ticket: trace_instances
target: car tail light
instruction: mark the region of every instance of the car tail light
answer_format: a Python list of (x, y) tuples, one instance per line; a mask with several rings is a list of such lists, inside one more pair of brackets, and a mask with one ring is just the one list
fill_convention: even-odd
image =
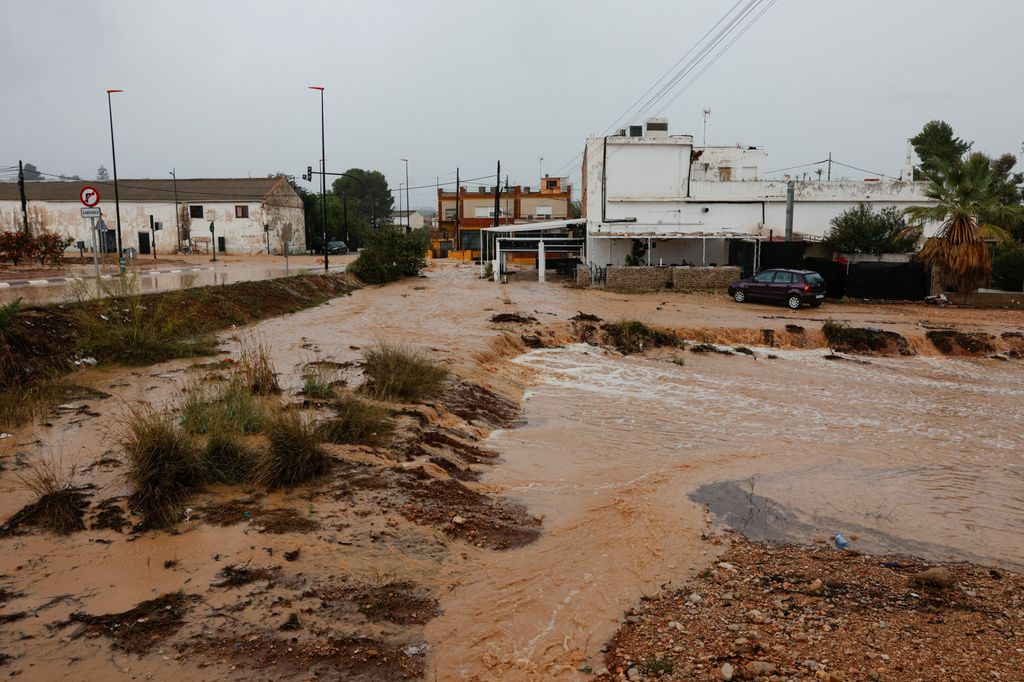
[(805, 284), (803, 288), (804, 293), (805, 292), (809, 292), (811, 290), (811, 286), (809, 284)]

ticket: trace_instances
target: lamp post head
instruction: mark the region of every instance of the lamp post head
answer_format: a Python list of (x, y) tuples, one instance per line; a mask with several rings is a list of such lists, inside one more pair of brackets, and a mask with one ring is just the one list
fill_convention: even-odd
[(308, 89), (320, 91), (322, 93), (324, 92), (325, 88), (326, 87), (320, 86), (308, 86)]
[(108, 95), (114, 93), (122, 93), (125, 91), (121, 89), (107, 89), (106, 92)]

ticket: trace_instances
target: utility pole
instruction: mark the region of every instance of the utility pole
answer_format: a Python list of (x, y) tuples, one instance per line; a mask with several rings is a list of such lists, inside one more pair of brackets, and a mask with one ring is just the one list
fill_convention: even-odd
[(122, 276), (124, 273), (124, 259), (119, 202), (118, 179), (116, 163), (116, 154), (112, 116), (111, 94), (124, 92), (123, 90), (115, 89), (108, 89), (106, 92), (108, 96), (108, 112), (110, 127), (115, 197), (116, 227), (117, 245), (120, 266)]
[(411, 232), (411, 211), (409, 190), (410, 188), (409, 180), (408, 159), (404, 158), (402, 160), (405, 165), (405, 173), (406, 179), (405, 183), (406, 201), (406, 233)]
[(707, 147), (707, 135), (706, 137), (708, 119), (711, 113), (711, 109), (709, 108), (703, 110), (703, 146)]
[(830, 153), (829, 151), (828, 160), (828, 165), (827, 180), (830, 181), (831, 179), (832, 157), (831, 151)]
[(341, 197), (343, 202), (343, 220), (345, 232), (345, 243), (347, 249), (349, 246), (349, 229), (347, 215), (347, 194), (342, 193)]
[(460, 205), (461, 189), (459, 168), (456, 169), (456, 193), (455, 216), (454, 234), (456, 250), (461, 250), (460, 217), (461, 207)]
[(172, 168), (171, 175), (172, 174), (175, 203), (175, 220), (177, 239), (177, 243), (178, 251), (181, 252), (181, 238), (178, 196), (176, 182), (176, 169)]
[(493, 225), (496, 227), (500, 225), (500, 178), (501, 166), (500, 159), (497, 163), (496, 180), (494, 199), (494, 220)]
[(23, 229), (25, 234), (28, 235), (29, 231), (27, 215), (27, 198), (25, 188), (23, 161), (19, 160), (19, 171), (18, 180), (20, 196), (22, 216), (23, 220)]
[(785, 235), (785, 242), (793, 242), (793, 226), (794, 210), (795, 188), (795, 181), (789, 180), (787, 184), (786, 214)]

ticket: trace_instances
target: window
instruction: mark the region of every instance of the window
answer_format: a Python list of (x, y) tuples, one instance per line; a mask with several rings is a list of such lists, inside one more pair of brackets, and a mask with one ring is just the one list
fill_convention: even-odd
[(189, 214), (190, 218), (202, 219), (204, 216), (203, 206), (199, 205), (189, 205)]
[(545, 188), (549, 190), (554, 190), (558, 188), (558, 179), (545, 179)]
[(790, 284), (794, 282), (794, 274), (789, 272), (780, 271), (775, 273), (774, 283), (781, 284)]
[(476, 207), (474, 211), (474, 216), (477, 218), (494, 218), (494, 211), (493, 207)]
[(807, 283), (813, 285), (825, 284), (826, 282), (824, 278), (818, 273), (811, 272), (804, 275), (804, 277)]
[(249, 205), (235, 205), (235, 218), (249, 218)]
[(464, 250), (480, 250), (480, 233), (477, 231), (463, 231), (461, 234), (461, 243), (460, 248)]
[(771, 282), (773, 277), (775, 273), (772, 271), (767, 271), (758, 274), (754, 276), (753, 281), (760, 283), (767, 283)]
[(719, 167), (719, 181), (732, 181), (732, 167)]
[(540, 218), (543, 217), (550, 218), (552, 215), (552, 208), (549, 206), (538, 206), (536, 209), (536, 217)]
[(456, 208), (444, 208), (444, 220), (454, 220), (456, 216)]

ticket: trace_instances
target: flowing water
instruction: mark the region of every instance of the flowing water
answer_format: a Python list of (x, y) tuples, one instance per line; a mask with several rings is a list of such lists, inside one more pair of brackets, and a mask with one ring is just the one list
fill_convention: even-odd
[(1019, 569), (1024, 566), (1024, 548), (1018, 532), (1024, 524), (1024, 437), (1017, 426), (1024, 415), (1024, 375), (1015, 364), (917, 357), (829, 362), (820, 351), (773, 351), (779, 358), (687, 354), (684, 367), (666, 360), (626, 357), (580, 345), (534, 351), (514, 361), (535, 371), (536, 383), (524, 398), (528, 426), (491, 436), (505, 461), (483, 480), (512, 493), (545, 518), (546, 533), (534, 546), (480, 558), (458, 571), (457, 587), (443, 605), (446, 614), (428, 627), (428, 637), (437, 641), (435, 665), (440, 677), (480, 679), (544, 679), (563, 674), (570, 678), (583, 657), (596, 668), (600, 657), (596, 650), (614, 630), (624, 610), (668, 580), (682, 578), (714, 547), (700, 541), (703, 503), (721, 520), (759, 538), (805, 542), (841, 531), (856, 537), (853, 547), (869, 552), (910, 552), (934, 559), (967, 559)]

